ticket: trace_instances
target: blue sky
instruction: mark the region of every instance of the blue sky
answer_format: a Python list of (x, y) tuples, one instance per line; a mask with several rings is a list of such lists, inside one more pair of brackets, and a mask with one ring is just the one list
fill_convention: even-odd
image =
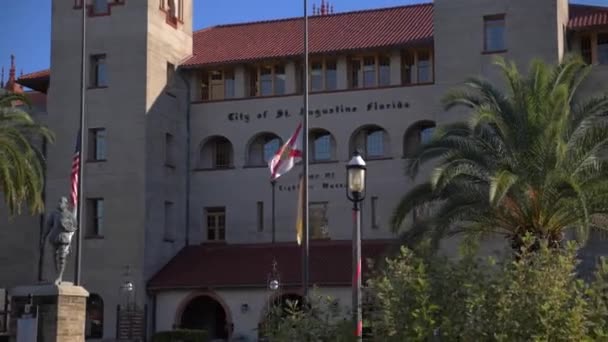
[[(11, 53), (16, 55), (18, 71), (22, 69), (26, 73), (48, 68), (49, 64), (50, 44), (50, 28), (51, 0), (4, 0), (0, 15), (0, 66), (9, 67)], [(193, 0), (195, 4), (194, 29), (220, 24), (300, 16), (303, 10), (300, 1), (286, 0)], [(336, 12), (383, 7), (396, 6), (429, 1), (409, 0), (332, 0)], [(608, 0), (582, 0), (575, 2), (600, 5), (608, 5)], [(309, 0), (310, 8), (314, 2), (319, 4), (321, 0)], [(68, 0), (61, 0), (56, 3), (69, 2)]]

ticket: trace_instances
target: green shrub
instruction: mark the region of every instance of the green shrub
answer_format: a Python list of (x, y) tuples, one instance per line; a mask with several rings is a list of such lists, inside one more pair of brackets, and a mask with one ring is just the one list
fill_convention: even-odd
[(153, 335), (152, 342), (206, 342), (209, 340), (208, 333), (203, 330), (175, 330), (173, 331), (169, 331), (159, 332)]

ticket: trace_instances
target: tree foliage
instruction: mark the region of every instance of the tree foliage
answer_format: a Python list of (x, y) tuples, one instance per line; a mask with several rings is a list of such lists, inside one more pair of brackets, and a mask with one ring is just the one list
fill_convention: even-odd
[[(477, 238), (490, 234), (499, 234), (511, 239), (514, 249), (518, 250), (522, 244), (522, 237), (529, 234), (554, 246), (563, 240), (564, 233), (572, 227), (580, 241), (585, 241), (591, 228), (604, 228), (595, 220), (608, 212), (608, 163), (605, 158), (608, 134), (608, 96), (592, 97), (578, 97), (579, 86), (589, 72), (589, 68), (579, 57), (568, 57), (560, 65), (550, 66), (540, 61), (533, 61), (527, 75), (522, 75), (514, 64), (500, 59), (496, 63), (501, 70), (506, 84), (504, 92), (495, 85), (481, 78), (468, 78), (463, 88), (450, 91), (442, 101), (446, 110), (464, 106), (470, 113), (468, 121), (448, 124), (438, 128), (430, 142), (422, 146), (408, 162), (407, 169), (410, 176), (415, 177), (421, 165), (431, 162), (436, 166), (428, 179), (412, 188), (402, 197), (391, 218), (391, 224), (394, 231), (404, 230), (404, 239), (410, 243), (431, 237), (436, 245), (442, 237), (463, 233), (469, 238)], [(406, 219), (419, 206), (428, 206), (433, 209), (430, 215), (407, 227)]]
[(0, 188), (10, 215), (21, 213), (21, 207), (25, 203), (32, 213), (39, 213), (43, 211), (44, 205), (42, 198), (43, 184), (44, 179), (43, 172), (44, 159), (41, 153), (35, 146), (35, 141), (41, 141), (45, 139), (51, 143), (54, 139), (53, 134), (45, 127), (35, 122), (25, 110), (30, 106), (28, 98), (22, 94), (2, 94), (0, 98)]

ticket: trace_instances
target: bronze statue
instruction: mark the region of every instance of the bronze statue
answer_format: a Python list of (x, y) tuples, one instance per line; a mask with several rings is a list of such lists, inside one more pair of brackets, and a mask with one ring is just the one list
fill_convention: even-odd
[(50, 236), (49, 242), (54, 248), (54, 257), (56, 276), (55, 284), (59, 285), (62, 281), (63, 274), (65, 270), (66, 262), (67, 257), (70, 251), (70, 246), (72, 237), (77, 228), (76, 218), (74, 213), (68, 205), (68, 201), (66, 197), (61, 197), (59, 201), (58, 206), (47, 218), (44, 235), (41, 244), (41, 250), (43, 254), (46, 239)]

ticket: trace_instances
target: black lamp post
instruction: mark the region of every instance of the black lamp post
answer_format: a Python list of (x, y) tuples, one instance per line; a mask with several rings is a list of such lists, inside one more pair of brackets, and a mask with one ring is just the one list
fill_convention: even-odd
[(357, 341), (362, 341), (362, 317), (361, 294), (361, 229), (360, 208), (359, 204), (365, 197), (366, 173), (366, 164), (360, 154), (356, 151), (346, 167), (347, 171), (347, 197), (353, 204), (353, 228), (352, 255), (352, 270), (353, 274), (352, 281), (352, 305), (354, 330)]

